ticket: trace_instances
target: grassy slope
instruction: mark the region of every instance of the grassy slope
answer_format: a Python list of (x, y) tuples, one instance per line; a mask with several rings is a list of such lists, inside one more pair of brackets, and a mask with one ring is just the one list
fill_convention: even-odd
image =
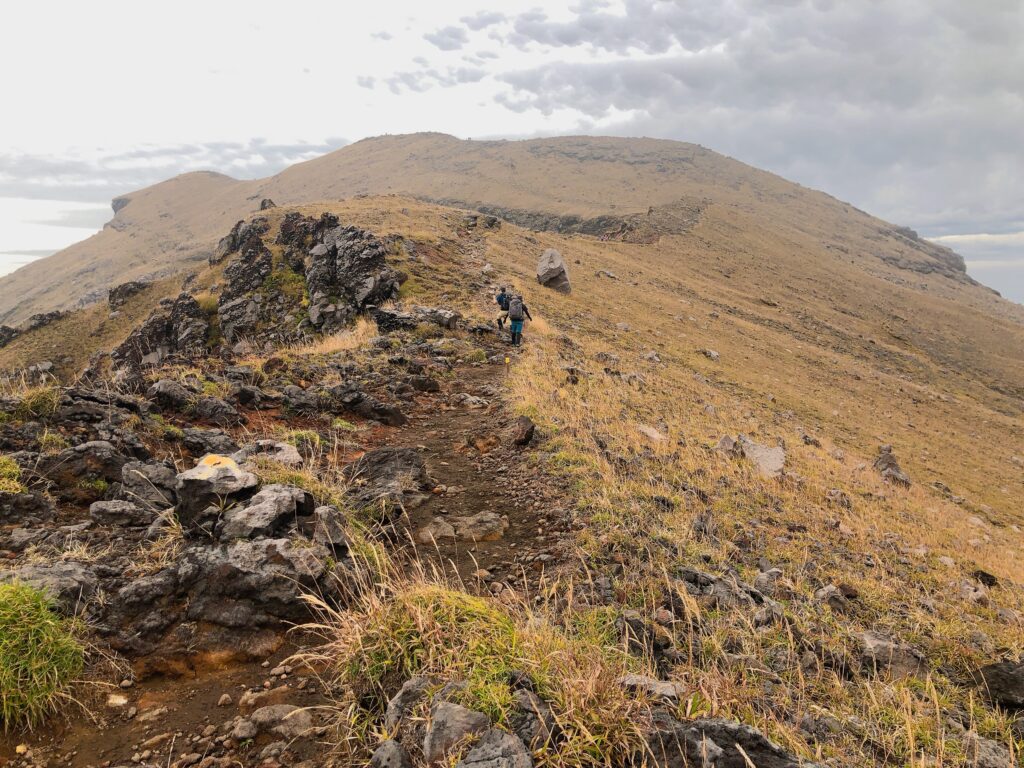
[[(759, 220), (758, 236), (815, 244), (815, 251), (823, 251), (825, 244), (845, 248), (855, 265), (877, 272), (879, 254), (916, 256), (905, 244), (877, 232), (883, 223), (824, 194), (807, 189), (694, 145), (661, 140), (572, 137), (515, 142), (471, 142), (435, 133), (367, 139), (262, 180), (239, 182), (218, 174), (191, 173), (131, 194), (131, 200), (98, 235), (0, 280), (0, 317), (10, 324), (44, 308), (66, 308), (125, 279), (195, 264), (205, 256), (235, 221), (256, 211), (263, 196), (285, 205), (345, 198), (357, 194), (403, 194), (582, 216), (645, 213), (649, 208), (682, 200)], [(996, 299), (989, 292), (904, 272), (902, 280), (993, 314), (1024, 320), (1024, 309)], [(723, 251), (711, 240), (710, 252), (728, 261), (744, 253)]]
[(18, 337), (0, 350), (0, 370), (16, 371), (42, 361), (51, 361), (55, 367), (54, 373), (63, 378), (70, 378), (84, 369), (91, 355), (98, 350), (109, 350), (125, 339), (133, 329), (146, 319), (161, 298), (176, 295), (181, 284), (181, 277), (156, 280), (144, 290), (128, 298), (116, 316), (111, 316), (111, 309), (105, 300), (71, 313), (53, 322)]
[[(344, 222), (417, 240), (418, 258), (398, 264), (413, 275), (405, 290), (412, 300), (450, 304), (482, 320), (494, 315), (487, 291), (469, 292), (485, 263), (524, 290), (537, 322), (527, 326), (528, 347), (508, 384), (515, 407), (537, 419), (546, 438), (535, 458), (552, 482), (566, 482), (574, 490), (581, 516), (580, 561), (614, 576), (623, 603), (650, 613), (665, 576), (683, 565), (719, 572), (730, 566), (751, 582), (761, 557), (782, 568), (796, 597), (784, 601), (795, 630), (752, 628), (748, 612), (710, 611), (701, 615), (700, 653), (673, 668), (672, 676), (690, 686), (693, 710), (752, 721), (798, 752), (810, 754), (794, 723), (804, 715), (838, 717), (843, 733), (821, 746), (823, 756), (839, 756), (845, 765), (871, 765), (884, 758), (907, 765), (922, 748), (942, 766), (965, 764), (959, 737), (936, 711), (962, 707), (982, 734), (1008, 744), (1007, 720), (970, 700), (968, 689), (950, 684), (999, 651), (1024, 652), (1019, 626), (998, 615), (998, 608), (1023, 609), (1024, 567), (1018, 556), (1023, 543), (1020, 403), (1001, 391), (1021, 380), (1021, 327), (940, 295), (962, 290), (948, 285), (922, 295), (899, 270), (878, 263), (871, 274), (820, 246), (812, 233), (770, 231), (761, 211), (712, 206), (692, 232), (642, 246), (530, 232), (511, 226), (480, 233), (461, 232), (461, 213), (398, 197), (303, 206), (304, 214), (335, 210)], [(888, 631), (926, 650), (932, 668), (945, 670), (930, 681), (841, 680), (805, 654), (796, 632), (836, 654), (852, 651), (849, 634), (865, 627)], [(765, 443), (786, 442), (789, 480), (763, 480), (749, 463), (726, 458), (710, 449), (721, 435), (740, 432)], [(546, 246), (560, 249), (573, 270), (574, 294), (564, 296), (539, 288), (532, 277), (536, 258)], [(869, 466), (881, 442), (890, 442), (915, 485), (905, 490), (884, 484)], [(818, 586), (846, 583), (861, 593), (844, 612), (811, 601)], [(962, 597), (960, 587), (979, 566), (1002, 580), (983, 603)], [(967, 500), (958, 505), (927, 484), (939, 480)], [(831, 488), (851, 498), (850, 510), (827, 502)], [(587, 371), (579, 385), (566, 383), (566, 364)], [(637, 428), (654, 425), (667, 439), (653, 442)], [(710, 519), (714, 536), (698, 534), (698, 519)], [(821, 448), (803, 444), (804, 430), (822, 439)], [(707, 503), (685, 490), (690, 485), (708, 493)], [(699, 353), (706, 347), (721, 353), (717, 363)], [(216, 279), (211, 270), (196, 281), (205, 288)], [(601, 268), (616, 273), (618, 281), (594, 275)], [(613, 353), (619, 362), (601, 362), (598, 353)], [(621, 370), (621, 378), (605, 375), (605, 366)], [(643, 359), (653, 349), (662, 363)]]
[[(403, 200), (382, 205), (371, 199), (333, 207), (346, 221), (436, 244), (436, 252), (414, 268), (431, 301), (444, 300), (436, 275), (474, 274), (487, 262), (525, 291), (538, 323), (527, 325), (528, 348), (509, 381), (514, 406), (538, 420), (549, 440), (537, 458), (552, 478), (574, 489), (585, 525), (579, 535), (580, 559), (596, 571), (618, 573), (616, 586), (625, 603), (650, 613), (666, 574), (684, 565), (719, 572), (730, 567), (752, 583), (761, 557), (782, 568), (795, 597), (783, 600), (794, 630), (753, 628), (748, 611), (712, 611), (701, 616), (700, 654), (671, 672), (695, 692), (694, 707), (755, 723), (799, 753), (809, 752), (795, 725), (803, 716), (839, 718), (842, 733), (821, 742), (819, 757), (837, 756), (844, 765), (919, 764), (921, 752), (941, 766), (969, 765), (958, 730), (940, 715), (960, 709), (981, 734), (1009, 745), (1008, 720), (972, 699), (970, 689), (953, 684), (999, 652), (1024, 652), (1019, 624), (998, 609), (1024, 610), (1021, 426), (1020, 405), (983, 382), (1013, 381), (1021, 369), (1000, 344), (932, 345), (945, 335), (970, 339), (973, 327), (993, 321), (931, 296), (926, 302), (886, 274), (866, 279), (856, 268), (827, 255), (799, 270), (767, 241), (751, 242), (749, 222), (707, 220), (691, 235), (644, 247), (531, 233), (507, 225), (478, 239), (455, 232), (459, 217)], [(928, 681), (863, 678), (845, 682), (801, 649), (816, 641), (825, 653), (856, 653), (851, 634), (866, 629), (888, 632), (924, 650), (935, 673)], [(748, 462), (726, 458), (711, 449), (721, 435), (740, 432), (769, 445), (780, 439), (787, 445), (787, 480), (764, 480)], [(536, 257), (545, 247), (559, 247), (573, 268), (574, 293), (564, 297), (536, 286), (531, 276)], [(702, 243), (714, 233), (720, 248), (771, 255), (772, 269), (730, 266), (728, 279), (716, 259), (702, 258)], [(890, 442), (915, 484), (908, 490), (885, 484), (870, 465), (881, 442)], [(844, 611), (811, 600), (815, 589), (845, 583), (860, 592)], [(977, 603), (960, 592), (977, 567), (998, 576), (1001, 585)], [(967, 500), (958, 505), (930, 486), (940, 480)], [(832, 488), (849, 495), (849, 510), (826, 500)], [(566, 364), (588, 372), (577, 386), (567, 383)], [(488, 296), (480, 295), (474, 305), (480, 319), (492, 313)], [(667, 439), (653, 442), (637, 428), (655, 425)], [(896, 311), (903, 318), (898, 340), (886, 332)], [(715, 535), (701, 535), (694, 524), (708, 518)], [(693, 485), (710, 495), (706, 504), (684, 489)], [(822, 447), (803, 444), (804, 431), (820, 438)], [(722, 358), (714, 363), (697, 350), (716, 349)], [(597, 269), (611, 270), (620, 280), (595, 277)], [(619, 363), (601, 362), (599, 353), (615, 353)], [(603, 374), (605, 365), (622, 371), (622, 378)], [(675, 502), (672, 510), (653, 500), (659, 496)], [(642, 359), (656, 349), (660, 365)]]

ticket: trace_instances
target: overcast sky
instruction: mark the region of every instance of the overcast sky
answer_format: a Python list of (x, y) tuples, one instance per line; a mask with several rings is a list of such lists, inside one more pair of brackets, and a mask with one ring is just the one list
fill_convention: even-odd
[(641, 0), (520, 2), (378, 0), (374, 3), (229, 1), (160, 3), (38, 0), (4, 7), (0, 92), (0, 265), (11, 266), (81, 239), (109, 218), (109, 198), (187, 170), (216, 169), (238, 177), (261, 176), (368, 135), (435, 130), (472, 138), (584, 133), (655, 136), (695, 142), (827, 192), (898, 224), (909, 225), (963, 253), (975, 278), (1024, 303), (1024, 0), (676, 0)]

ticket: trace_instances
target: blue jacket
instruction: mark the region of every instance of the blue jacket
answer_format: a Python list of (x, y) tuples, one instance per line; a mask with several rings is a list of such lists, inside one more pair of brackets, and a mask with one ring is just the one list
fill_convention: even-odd
[(499, 306), (503, 311), (507, 311), (509, 306), (511, 296), (505, 292), (500, 292), (496, 297), (496, 301)]

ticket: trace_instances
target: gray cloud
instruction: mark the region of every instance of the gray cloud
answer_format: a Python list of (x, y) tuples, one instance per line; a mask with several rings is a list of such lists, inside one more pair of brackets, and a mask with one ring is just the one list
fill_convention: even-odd
[(473, 66), (466, 67), (450, 67), (443, 71), (433, 68), (425, 68), (413, 71), (399, 72), (385, 79), (392, 93), (399, 94), (404, 91), (423, 92), (435, 87), (451, 87), (463, 84), (481, 81), (487, 74), (482, 68)]
[(468, 41), (469, 37), (465, 28), (457, 26), (448, 26), (423, 35), (424, 39), (443, 51), (449, 51), (461, 49)]
[(507, 17), (503, 13), (492, 11), (480, 11), (477, 14), (460, 18), (460, 21), (471, 30), (476, 31), (504, 22)]
[(843, 3), (805, 0), (768, 4), (745, 0), (708, 4), (627, 0), (624, 17), (588, 4), (569, 22), (554, 22), (538, 11), (515, 17), (504, 41), (519, 47), (579, 48), (601, 54), (594, 61), (575, 63), (557, 61), (497, 76), (510, 87), (495, 98), (511, 110), (549, 115), (569, 109), (579, 116), (580, 129), (625, 135), (650, 135), (696, 142), (848, 200), (879, 215), (931, 235), (1024, 229), (1024, 174), (1009, 170), (1024, 168), (1024, 46), (1024, 4), (991, 0), (981, 8), (952, 1), (909, 0), (898, 4)]
[[(0, 153), (0, 196), (55, 200), (107, 203), (112, 197), (159, 182), (177, 174), (199, 170), (213, 170), (239, 178), (254, 178), (271, 175), (294, 163), (340, 148), (349, 142), (339, 138), (330, 138), (318, 143), (279, 144), (257, 139), (246, 142), (212, 142), (189, 145), (154, 146), (90, 158), (8, 153)], [(69, 223), (78, 213), (68, 212), (68, 217), (44, 223), (72, 226), (81, 225)]]

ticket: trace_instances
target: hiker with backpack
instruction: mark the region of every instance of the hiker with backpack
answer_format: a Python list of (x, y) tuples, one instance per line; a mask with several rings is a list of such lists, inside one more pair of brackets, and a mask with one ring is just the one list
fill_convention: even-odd
[(532, 317), (520, 294), (513, 294), (509, 300), (507, 314), (510, 324), (511, 340), (512, 346), (520, 346), (522, 339), (522, 332), (525, 318), (532, 321)]
[(509, 302), (511, 298), (511, 293), (507, 290), (506, 286), (501, 286), (499, 292), (496, 297), (496, 302), (502, 311), (497, 320), (499, 331), (503, 329), (505, 319), (507, 319), (508, 315)]

